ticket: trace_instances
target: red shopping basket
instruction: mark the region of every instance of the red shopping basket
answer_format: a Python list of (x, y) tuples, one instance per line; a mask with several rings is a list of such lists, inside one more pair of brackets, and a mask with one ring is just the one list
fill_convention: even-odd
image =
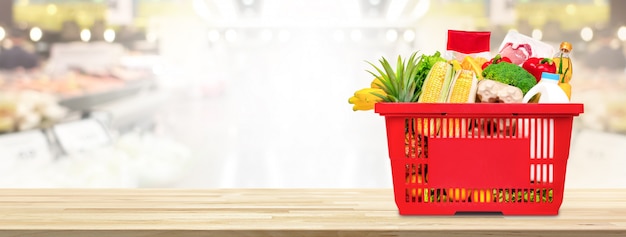
[(488, 103), (462, 104), (394, 103), (376, 103), (375, 112), (385, 117), (387, 132), (389, 154), (391, 161), (395, 199), (400, 215), (452, 215), (465, 212), (494, 212), (506, 215), (557, 215), (562, 202), (567, 160), (569, 155), (573, 118), (583, 112), (583, 104), (510, 104)]

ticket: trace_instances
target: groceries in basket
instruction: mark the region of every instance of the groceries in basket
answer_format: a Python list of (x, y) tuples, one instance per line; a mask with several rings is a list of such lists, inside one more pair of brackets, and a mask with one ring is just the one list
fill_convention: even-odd
[[(373, 78), (370, 87), (358, 90), (349, 100), (355, 110), (372, 110), (378, 102), (414, 103), (568, 103), (571, 91), (568, 83), (572, 67), (569, 58), (571, 44), (565, 42), (560, 45), (560, 53), (554, 54), (555, 49), (547, 48), (547, 44), (515, 32), (509, 32), (502, 43), (499, 53), (492, 57), (488, 56), (485, 46), (489, 44), (490, 33), (486, 32), (455, 31), (449, 30), (446, 57), (439, 52), (430, 55), (413, 52), (408, 58), (398, 57), (394, 65), (383, 56), (377, 64), (368, 62), (372, 69), (367, 71)], [(514, 121), (505, 122), (485, 120), (469, 121), (451, 121), (450, 129), (441, 129), (443, 121), (425, 118), (416, 122), (434, 125), (434, 129), (427, 131), (427, 135), (515, 135), (516, 125)], [(547, 82), (539, 83), (543, 72), (556, 73), (562, 75), (557, 85), (562, 89), (554, 90), (555, 86), (550, 85), (546, 86)], [(567, 100), (562, 99), (563, 94), (567, 96)], [(523, 50), (515, 48), (524, 46)]]
[[(373, 78), (370, 87), (358, 90), (349, 100), (355, 111), (372, 110), (377, 102), (449, 103), (550, 103), (550, 100), (540, 100), (541, 95), (552, 92), (548, 91), (538, 95), (532, 100), (522, 101), (516, 88), (522, 91), (522, 98), (541, 80), (541, 72), (558, 73), (560, 78), (557, 84), (566, 95), (571, 99), (571, 87), (570, 83), (572, 66), (569, 57), (572, 45), (564, 41), (556, 54), (554, 49), (547, 44), (516, 32), (509, 32), (501, 44), (498, 54), (492, 57), (488, 56), (485, 46), (489, 41), (490, 34), (486, 32), (452, 31), (448, 32), (449, 40), (445, 58), (439, 51), (431, 55), (414, 52), (406, 59), (399, 55), (394, 65), (383, 56), (377, 64), (368, 62), (372, 70), (366, 70)], [(480, 82), (485, 79), (494, 81), (485, 84)], [(474, 44), (461, 43), (466, 41)]]

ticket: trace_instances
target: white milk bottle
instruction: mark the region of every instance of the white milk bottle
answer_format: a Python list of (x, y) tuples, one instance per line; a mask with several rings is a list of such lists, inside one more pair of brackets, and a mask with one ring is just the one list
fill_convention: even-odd
[(543, 72), (540, 81), (526, 93), (523, 99), (523, 103), (569, 103), (569, 99), (565, 93), (558, 85), (559, 80), (560, 78), (559, 74)]

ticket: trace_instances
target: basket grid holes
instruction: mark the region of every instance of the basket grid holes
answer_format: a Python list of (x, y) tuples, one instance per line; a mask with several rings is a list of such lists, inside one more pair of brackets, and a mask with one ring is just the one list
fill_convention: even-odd
[(427, 171), (428, 165), (428, 138), (462, 138), (485, 139), (517, 139), (526, 138), (530, 139), (530, 159), (543, 161), (530, 164), (530, 184), (552, 184), (554, 175), (553, 164), (544, 160), (554, 158), (554, 119), (534, 118), (406, 118), (405, 123), (405, 158), (412, 159), (417, 159), (419, 163), (407, 165), (405, 170), (406, 184), (413, 187), (405, 189), (407, 202), (424, 202), (428, 203), (441, 202), (502, 202), (506, 203), (523, 202), (539, 203), (544, 202), (552, 202), (552, 188), (501, 188), (468, 190), (464, 188), (429, 188)]

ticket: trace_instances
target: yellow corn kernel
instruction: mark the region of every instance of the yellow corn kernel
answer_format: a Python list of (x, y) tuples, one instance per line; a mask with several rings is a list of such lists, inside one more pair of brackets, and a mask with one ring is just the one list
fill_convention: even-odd
[(429, 103), (444, 102), (440, 100), (444, 85), (444, 82), (451, 72), (451, 65), (446, 62), (438, 62), (433, 65), (426, 78), (422, 87), (421, 94), (417, 102), (424, 103)]
[(477, 88), (477, 81), (474, 76), (474, 72), (470, 70), (461, 70), (458, 74), (452, 85), (449, 93), (447, 102), (452, 103), (471, 103), (475, 101), (476, 92)]

